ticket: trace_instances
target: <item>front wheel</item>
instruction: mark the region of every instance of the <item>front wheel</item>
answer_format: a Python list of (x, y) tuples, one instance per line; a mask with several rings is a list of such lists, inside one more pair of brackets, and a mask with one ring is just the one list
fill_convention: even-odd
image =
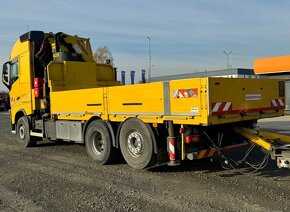
[(20, 117), (17, 123), (17, 127), (16, 131), (18, 139), (18, 143), (23, 147), (28, 147), (35, 146), (37, 142), (35, 138), (31, 136), (30, 135), (30, 127), (29, 122), (27, 117), (23, 116), (21, 117)]
[(151, 135), (147, 125), (140, 120), (135, 118), (131, 118), (126, 121), (122, 126), (120, 133), (120, 146), (122, 154), (124, 158), (129, 165), (134, 168), (139, 169), (147, 168), (156, 164), (156, 156), (154, 152), (153, 143)]

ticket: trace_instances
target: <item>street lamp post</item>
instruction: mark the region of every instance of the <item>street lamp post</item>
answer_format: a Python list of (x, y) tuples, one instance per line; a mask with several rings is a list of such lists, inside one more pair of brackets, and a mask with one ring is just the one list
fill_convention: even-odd
[(149, 62), (148, 67), (148, 82), (151, 82), (151, 66), (152, 68), (151, 61), (151, 39), (148, 35), (147, 37), (148, 41), (148, 46), (149, 50), (148, 48), (149, 52), (148, 61)]
[(229, 55), (233, 52), (231, 51), (227, 53), (226, 51), (224, 51), (222, 52), (225, 54), (226, 54), (227, 60), (227, 71), (229, 68)]

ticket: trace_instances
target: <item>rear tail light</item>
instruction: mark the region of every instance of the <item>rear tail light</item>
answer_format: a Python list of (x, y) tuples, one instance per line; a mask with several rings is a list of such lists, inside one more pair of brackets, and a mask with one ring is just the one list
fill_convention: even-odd
[(201, 135), (189, 135), (185, 137), (185, 142), (188, 144), (201, 142), (202, 138), (201, 139)]
[(43, 96), (43, 88), (44, 78), (34, 78), (34, 94), (35, 98), (42, 98)]
[(43, 87), (44, 79), (45, 78), (34, 78), (34, 88)]
[(42, 98), (43, 96), (43, 88), (34, 88), (34, 94), (35, 98)]

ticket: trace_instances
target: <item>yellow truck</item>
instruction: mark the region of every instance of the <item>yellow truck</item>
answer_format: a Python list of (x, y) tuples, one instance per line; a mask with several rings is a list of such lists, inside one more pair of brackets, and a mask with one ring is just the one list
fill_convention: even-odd
[(120, 150), (125, 160), (131, 167), (139, 169), (146, 168), (166, 162), (170, 165), (176, 165), (185, 160), (191, 160), (209, 157), (246, 146), (248, 142), (240, 138), (236, 139), (233, 135), (238, 134), (252, 142), (270, 151), (273, 159), (280, 159), (280, 167), (287, 167), (288, 158), (277, 148), (277, 143), (262, 138), (257, 133), (249, 132), (249, 128), (253, 128), (258, 119), (281, 116), (284, 112), (284, 82), (280, 80), (270, 79), (198, 78), (121, 86), (116, 79), (116, 71), (110, 64), (97, 64), (93, 59), (89, 39), (68, 35), (60, 32), (55, 34), (38, 31), (30, 31), (20, 36), (11, 51), (10, 60), (3, 65), (2, 81), (10, 91), (11, 116), (12, 132), (16, 133), (21, 146), (27, 147), (35, 145), (38, 137), (54, 140), (60, 139), (85, 144), (89, 156), (99, 164), (107, 164), (115, 160)]

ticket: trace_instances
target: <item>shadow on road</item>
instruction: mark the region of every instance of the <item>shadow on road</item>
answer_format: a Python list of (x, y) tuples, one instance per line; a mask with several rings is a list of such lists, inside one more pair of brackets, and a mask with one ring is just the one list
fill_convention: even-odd
[(224, 170), (220, 164), (213, 161), (213, 162), (208, 159), (199, 159), (201, 160), (191, 161), (183, 161), (180, 165), (176, 166), (169, 166), (166, 164), (148, 169), (149, 171), (156, 172), (185, 172), (198, 171), (215, 172), (224, 171)]
[(75, 145), (75, 143), (71, 142), (66, 142), (61, 140), (53, 141), (45, 139), (42, 140), (42, 138), (39, 138), (38, 142), (37, 140), (37, 145), (32, 148), (36, 148), (42, 147), (55, 146), (68, 146)]
[(255, 170), (245, 165), (238, 167), (234, 169), (224, 169), (220, 162), (220, 158), (215, 158), (212, 160), (207, 159), (203, 159), (196, 161), (184, 161), (181, 165), (173, 167), (172, 166), (164, 165), (148, 169), (149, 171), (154, 172), (174, 173), (191, 172), (214, 173), (218, 174), (221, 177), (228, 178), (240, 175), (250, 175), (259, 176), (267, 178), (274, 178), (278, 181), (290, 181), (289, 179), (283, 179), (290, 176), (290, 169), (279, 169), (277, 166), (275, 161), (269, 161), (268, 165), (263, 169), (255, 172)]
[[(290, 169), (279, 169), (277, 166), (275, 161), (270, 160), (268, 164), (265, 168), (254, 173), (254, 169), (251, 168), (245, 165), (230, 170), (228, 169), (224, 169), (221, 163), (223, 161), (219, 157), (215, 157), (211, 159), (207, 158), (198, 160), (190, 161), (183, 161), (180, 165), (176, 166), (169, 166), (165, 164), (153, 167), (148, 169), (149, 172), (170, 173), (198, 172), (207, 173), (217, 173), (221, 177), (229, 178), (240, 175), (252, 175), (264, 177), (274, 178), (278, 181), (290, 181), (282, 178), (290, 176)], [(51, 141), (46, 139), (40, 142), (33, 148), (51, 147), (56, 146), (71, 146), (76, 145), (82, 148), (82, 153), (85, 154), (84, 145), (82, 144), (76, 144), (72, 142), (67, 142), (59, 140), (57, 141)], [(244, 151), (236, 151), (226, 155), (230, 158), (236, 161), (240, 160), (244, 155)], [(119, 150), (118, 152), (117, 150), (116, 155), (117, 160), (116, 160), (110, 165), (118, 165), (126, 163)], [(265, 156), (261, 151), (257, 150), (254, 155), (255, 157), (250, 160), (251, 162), (255, 163), (260, 160)]]

